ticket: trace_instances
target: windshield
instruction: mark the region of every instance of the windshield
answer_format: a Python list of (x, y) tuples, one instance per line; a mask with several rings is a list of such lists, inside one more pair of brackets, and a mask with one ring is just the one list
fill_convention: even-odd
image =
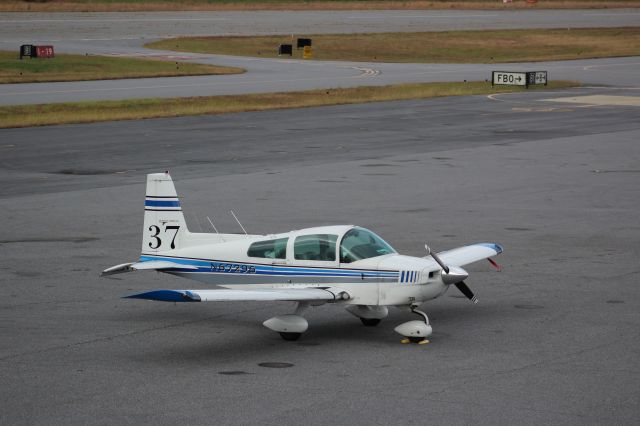
[(372, 232), (362, 228), (353, 228), (345, 234), (342, 240), (340, 250), (340, 263), (350, 263), (359, 260), (366, 259), (383, 255), (395, 253), (394, 249), (378, 236)]

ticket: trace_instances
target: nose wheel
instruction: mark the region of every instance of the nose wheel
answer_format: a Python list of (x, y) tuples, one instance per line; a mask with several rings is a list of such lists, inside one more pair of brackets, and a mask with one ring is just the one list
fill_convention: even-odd
[(430, 342), (425, 338), (432, 334), (432, 327), (430, 326), (428, 316), (423, 312), (417, 309), (417, 306), (410, 306), (412, 313), (420, 316), (422, 320), (415, 320), (406, 322), (396, 327), (394, 330), (405, 338), (400, 341), (404, 344), (413, 343), (422, 345)]

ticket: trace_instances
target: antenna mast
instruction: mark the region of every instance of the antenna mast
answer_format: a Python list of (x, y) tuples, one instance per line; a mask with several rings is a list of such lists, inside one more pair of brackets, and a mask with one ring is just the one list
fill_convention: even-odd
[(231, 215), (232, 215), (245, 234), (246, 235), (248, 235), (247, 231), (245, 229), (233, 211), (234, 210), (230, 210)]

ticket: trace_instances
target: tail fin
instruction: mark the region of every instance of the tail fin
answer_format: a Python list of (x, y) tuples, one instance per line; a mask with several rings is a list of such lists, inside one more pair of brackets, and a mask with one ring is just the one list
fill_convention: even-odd
[(142, 243), (142, 253), (153, 254), (180, 248), (183, 244), (189, 233), (182, 211), (180, 201), (178, 197), (172, 180), (168, 172), (162, 173), (148, 174), (147, 179), (143, 236)]

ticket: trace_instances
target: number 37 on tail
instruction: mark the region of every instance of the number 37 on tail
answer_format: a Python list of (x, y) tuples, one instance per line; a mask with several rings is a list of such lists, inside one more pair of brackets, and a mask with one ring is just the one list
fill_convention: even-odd
[(139, 270), (153, 270), (198, 281), (203, 289), (155, 290), (127, 296), (127, 298), (171, 302), (272, 301), (292, 301), (298, 304), (293, 312), (268, 319), (263, 325), (277, 332), (286, 340), (297, 340), (309, 327), (303, 315), (308, 307), (329, 303), (342, 305), (366, 326), (374, 326), (388, 316), (388, 306), (395, 306), (417, 314), (419, 319), (401, 324), (394, 329), (404, 337), (403, 342), (426, 343), (432, 329), (426, 314), (417, 308), (424, 302), (441, 296), (453, 285), (475, 304), (476, 298), (464, 281), (468, 275), (462, 266), (485, 259), (500, 267), (490, 258), (501, 253), (503, 247), (494, 243), (478, 243), (438, 253), (433, 252), (426, 246), (426, 257), (414, 257), (399, 254), (386, 242), (372, 231), (352, 225), (324, 226), (270, 235), (207, 233), (193, 233), (188, 230), (174, 184), (168, 172), (147, 175), (144, 221), (141, 256), (138, 261), (114, 266), (102, 271), (104, 276)]

